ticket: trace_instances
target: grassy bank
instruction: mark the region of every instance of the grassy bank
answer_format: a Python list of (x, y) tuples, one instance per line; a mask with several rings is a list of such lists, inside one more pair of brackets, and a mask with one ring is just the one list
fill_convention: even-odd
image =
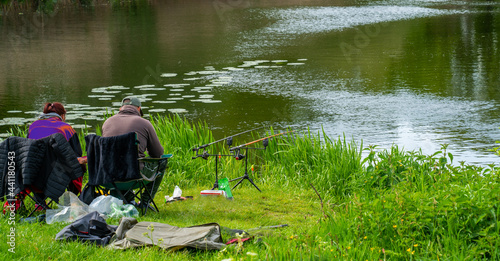
[[(495, 166), (487, 168), (463, 164), (451, 166), (453, 156), (446, 152), (446, 147), (432, 155), (403, 151), (395, 146), (388, 150), (377, 150), (373, 147), (363, 148), (362, 144), (348, 141), (344, 137), (332, 138), (323, 133), (297, 132), (271, 139), (267, 149), (251, 151), (249, 161), (254, 167), (251, 177), (263, 192), (258, 192), (247, 180), (233, 190), (234, 201), (217, 198), (204, 198), (199, 196), (200, 190), (210, 189), (214, 182), (214, 158), (193, 160), (192, 147), (214, 141), (208, 126), (202, 123), (193, 123), (178, 117), (163, 118), (155, 116), (152, 120), (167, 153), (173, 154), (168, 172), (155, 199), (160, 203), (160, 212), (140, 217), (139, 221), (154, 221), (182, 227), (214, 222), (228, 228), (243, 229), (282, 224), (290, 226), (264, 231), (253, 240), (245, 242), (241, 247), (233, 246), (223, 251), (202, 251), (186, 250), (167, 252), (154, 248), (118, 251), (76, 243), (56, 242), (54, 236), (66, 224), (21, 224), (9, 225), (7, 216), (0, 219), (0, 233), (4, 235), (14, 227), (16, 234), (16, 254), (8, 253), (8, 244), (0, 243), (2, 260), (24, 258), (42, 260), (93, 259), (122, 260), (127, 258), (189, 260), (259, 260), (263, 259), (282, 260), (414, 260), (453, 260), (500, 259), (500, 231), (499, 227), (500, 171)], [(236, 178), (244, 173), (244, 162), (228, 157), (222, 157), (219, 164), (219, 177)], [(194, 195), (194, 200), (164, 204), (163, 196), (172, 194), (175, 184), (182, 188), (184, 195)], [(217, 143), (209, 152), (227, 153), (227, 148)], [(360, 157), (364, 149), (369, 157)], [(12, 134), (22, 135), (23, 128)], [(108, 220), (112, 224), (117, 224), (119, 220)]]

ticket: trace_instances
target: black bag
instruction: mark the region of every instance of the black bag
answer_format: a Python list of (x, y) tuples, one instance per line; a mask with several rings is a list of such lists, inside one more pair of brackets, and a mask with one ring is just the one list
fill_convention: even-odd
[(85, 204), (90, 205), (94, 199), (98, 197), (99, 195), (96, 191), (95, 186), (89, 185), (87, 182), (87, 184), (82, 191), (79, 196), (80, 201), (84, 202)]
[(85, 242), (93, 244), (100, 246), (104, 246), (108, 244), (115, 233), (117, 226), (109, 225), (106, 222), (100, 215), (98, 211), (94, 211), (76, 220), (71, 224), (62, 229), (56, 236), (56, 240), (77, 241), (81, 242)]

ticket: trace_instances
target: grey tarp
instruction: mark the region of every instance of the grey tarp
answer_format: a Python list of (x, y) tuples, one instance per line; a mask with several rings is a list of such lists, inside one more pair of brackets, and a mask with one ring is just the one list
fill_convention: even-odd
[(220, 226), (216, 223), (212, 223), (189, 227), (182, 228), (162, 223), (144, 221), (139, 223), (133, 218), (122, 218), (119, 226), (116, 231), (116, 241), (112, 242), (108, 247), (116, 249), (123, 249), (147, 246), (156, 245), (164, 249), (172, 250), (176, 250), (187, 247), (206, 250), (219, 250), (226, 247), (222, 240)]

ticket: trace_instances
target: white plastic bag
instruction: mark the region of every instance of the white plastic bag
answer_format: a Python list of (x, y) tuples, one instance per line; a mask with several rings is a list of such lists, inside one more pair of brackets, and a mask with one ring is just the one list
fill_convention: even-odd
[(89, 206), (89, 210), (90, 212), (97, 211), (102, 214), (107, 215), (109, 215), (112, 211), (112, 207), (111, 207), (113, 203), (116, 204), (117, 207), (121, 207), (123, 205), (123, 201), (115, 197), (111, 196), (109, 196), (101, 195), (93, 200)]
[(89, 213), (89, 206), (83, 202), (79, 200), (79, 199), (73, 192), (66, 191), (59, 199), (58, 209), (46, 209), (46, 223), (51, 224), (55, 222), (72, 222), (81, 216)]
[(173, 198), (180, 197), (181, 197), (182, 193), (182, 190), (176, 185), (172, 196)]

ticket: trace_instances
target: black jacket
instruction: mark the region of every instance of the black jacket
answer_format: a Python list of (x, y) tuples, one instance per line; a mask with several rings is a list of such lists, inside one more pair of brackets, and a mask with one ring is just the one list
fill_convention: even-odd
[[(48, 197), (58, 202), (59, 197), (63, 194), (71, 180), (81, 177), (84, 173), (77, 159), (77, 156), (69, 143), (62, 134), (57, 133), (42, 139), (34, 140), (26, 138), (16, 137), (9, 137), (0, 144), (0, 198), (3, 198), (13, 192), (14, 195), (27, 188), (35, 188), (40, 191)], [(14, 172), (15, 180), (15, 185), (9, 184), (9, 169)]]
[(138, 159), (138, 150), (136, 140), (136, 134), (133, 132), (130, 133), (111, 137), (101, 137), (94, 134), (85, 136), (87, 155), (88, 159), (87, 166), (89, 175), (88, 184), (91, 185), (103, 185), (118, 181), (125, 181), (143, 178), (140, 174), (140, 169)]

